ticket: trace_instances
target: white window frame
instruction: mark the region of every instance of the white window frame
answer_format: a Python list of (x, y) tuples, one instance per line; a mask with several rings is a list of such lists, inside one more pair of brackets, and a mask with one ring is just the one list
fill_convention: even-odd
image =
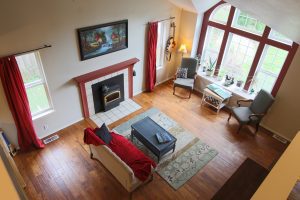
[(162, 69), (165, 63), (165, 50), (167, 41), (170, 35), (170, 25), (171, 25), (170, 21), (161, 21), (163, 22), (158, 22), (158, 36), (157, 40), (156, 57), (156, 68), (157, 70)]
[[(226, 43), (226, 47), (225, 49), (224, 56), (221, 63), (220, 69), (221, 71), (222, 67), (231, 68), (233, 68), (232, 71), (227, 74), (227, 75), (232, 76), (236, 78), (236, 74), (239, 73), (234, 70), (235, 68), (239, 68), (241, 67), (240, 65), (236, 65), (231, 63), (231, 65), (228, 65), (228, 63), (226, 63), (227, 59), (226, 56), (228, 55), (232, 41), (233, 38), (236, 34), (236, 36), (245, 38), (249, 40), (251, 40), (253, 39), (245, 37), (234, 33), (229, 33), (228, 39)], [(242, 46), (246, 47), (246, 53), (242, 55), (243, 57), (242, 62), (240, 63), (245, 63), (245, 60), (248, 55), (247, 54), (248, 51), (250, 47), (243, 44), (241, 44), (241, 40), (239, 40), (238, 45), (238, 49), (241, 45)], [(258, 48), (259, 44), (258, 42), (257, 48)], [(246, 76), (246, 80), (242, 80), (245, 81), (247, 80), (247, 77)], [(254, 60), (255, 55), (255, 53), (253, 58)], [(253, 41), (257, 42), (258, 41), (254, 40)], [(251, 65), (250, 68), (249, 70), (251, 70)], [(255, 50), (257, 51), (257, 49)], [(253, 60), (252, 61), (253, 63)], [(233, 72), (234, 71), (236, 72)]]
[[(280, 73), (280, 71), (278, 75), (274, 73), (264, 70), (262, 66), (269, 48), (272, 45), (265, 45), (262, 55), (259, 61), (258, 66), (254, 74), (253, 79), (257, 79), (256, 78), (258, 75), (258, 73), (261, 73), (269, 76), (275, 78), (275, 82), (273, 84), (271, 88), (271, 91), (269, 91), (270, 93), (273, 89), (275, 84), (277, 79), (278, 79)], [(256, 82), (254, 80), (250, 86), (250, 88), (252, 88), (254, 83)], [(272, 62), (273, 64), (273, 62), (276, 57), (275, 55)], [(282, 69), (283, 65), (281, 68)], [(276, 46), (275, 48), (277, 48)]]
[(43, 85), (47, 98), (49, 104), (49, 108), (39, 111), (35, 113), (31, 113), (32, 117), (33, 120), (37, 119), (48, 114), (52, 113), (54, 110), (54, 109), (48, 86), (41, 59), (39, 51), (35, 51), (33, 52), (29, 52), (31, 53), (22, 54), (18, 56), (17, 57), (26, 55), (27, 54), (34, 53), (35, 58), (38, 65), (38, 68), (41, 78), (40, 80), (37, 80), (33, 82), (24, 84), (26, 91), (27, 94), (27, 89), (29, 89), (39, 85)]

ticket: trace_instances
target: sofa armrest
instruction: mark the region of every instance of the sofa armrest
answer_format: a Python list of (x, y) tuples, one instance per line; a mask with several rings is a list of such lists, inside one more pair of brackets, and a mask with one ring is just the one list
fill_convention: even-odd
[(106, 169), (110, 171), (113, 176), (129, 191), (130, 189), (131, 191), (132, 183), (136, 181), (135, 179), (136, 179), (132, 170), (129, 166), (125, 163), (110, 149), (107, 146), (101, 145), (98, 146), (90, 145), (90, 149), (92, 154), (92, 157), (98, 160), (104, 165)]

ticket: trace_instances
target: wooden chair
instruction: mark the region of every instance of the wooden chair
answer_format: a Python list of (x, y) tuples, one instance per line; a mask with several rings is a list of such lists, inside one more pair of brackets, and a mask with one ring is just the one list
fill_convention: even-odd
[[(249, 125), (253, 124), (257, 126), (256, 127), (255, 133), (257, 133), (259, 126), (260, 123), (262, 119), (265, 115), (270, 107), (273, 103), (274, 102), (274, 98), (271, 94), (264, 90), (260, 90), (260, 91), (254, 99), (254, 100), (248, 99), (250, 100), (239, 100), (237, 101), (238, 107), (236, 107), (232, 108), (228, 118), (228, 122), (229, 121), (232, 115), (236, 118), (239, 123), (239, 127), (237, 133), (239, 132), (243, 125)], [(246, 102), (251, 103), (248, 107), (243, 106), (242, 108), (241, 104), (242, 102)]]
[(175, 89), (176, 87), (180, 87), (186, 89), (190, 91), (188, 99), (189, 98), (190, 98), (194, 87), (194, 83), (196, 78), (197, 70), (197, 60), (194, 58), (182, 58), (181, 65), (179, 68), (186, 68), (188, 69), (187, 74), (187, 78), (177, 78), (177, 74), (176, 73), (175, 78), (173, 86), (173, 95), (175, 95)]

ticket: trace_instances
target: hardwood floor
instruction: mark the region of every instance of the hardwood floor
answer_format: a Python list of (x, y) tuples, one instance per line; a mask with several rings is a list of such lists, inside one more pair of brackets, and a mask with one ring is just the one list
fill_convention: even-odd
[[(266, 168), (269, 168), (280, 156), (287, 146), (272, 138), (269, 134), (261, 130), (254, 137), (250, 131), (254, 131), (245, 127), (237, 135), (236, 132), (238, 125), (236, 120), (232, 118), (228, 124), (227, 120), (228, 114), (224, 111), (220, 111), (219, 115), (207, 107), (200, 107), (201, 96), (193, 93), (191, 99), (183, 99), (172, 95), (172, 87), (171, 83), (165, 83), (155, 88), (154, 93), (143, 93), (133, 98), (138, 103), (144, 108), (110, 125), (110, 129), (126, 121), (139, 113), (143, 112), (151, 107), (156, 107), (179, 123), (185, 128), (218, 151), (218, 155), (184, 185), (176, 191), (169, 186), (159, 175), (155, 174), (153, 181), (135, 191), (132, 195), (132, 199), (210, 199), (222, 186), (242, 163), (248, 157), (255, 161)], [(91, 125), (88, 120), (84, 120), (58, 132), (60, 139), (49, 144), (42, 150), (32, 150), (31, 152), (19, 154), (15, 160), (27, 184), (26, 193), (30, 199), (129, 199), (130, 195), (106, 169), (97, 161), (90, 159), (89, 155), (81, 145), (83, 137), (83, 129)], [(183, 95), (187, 95), (188, 92), (177, 88), (177, 94)]]

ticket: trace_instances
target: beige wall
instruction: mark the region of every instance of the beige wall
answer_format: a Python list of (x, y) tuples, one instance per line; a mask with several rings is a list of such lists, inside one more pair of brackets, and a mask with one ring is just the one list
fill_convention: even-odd
[(186, 44), (188, 52), (188, 54), (183, 56), (189, 57), (192, 49), (192, 48), (195, 30), (197, 19), (197, 15), (198, 14), (183, 10), (182, 10), (180, 27), (179, 38), (177, 43), (178, 45), (178, 49), (181, 44)]
[[(177, 43), (176, 50), (175, 54), (177, 54), (176, 61), (176, 65), (175, 69), (177, 69), (180, 65), (182, 56), (181, 53), (179, 53), (177, 52), (181, 44), (186, 44), (188, 53), (183, 56), (184, 57), (190, 57), (192, 49), (195, 31), (196, 24), (197, 20), (197, 14), (195, 13), (184, 10), (182, 10), (181, 15), (181, 17), (179, 31), (177, 31), (178, 39), (176, 42)], [(173, 74), (177, 73), (176, 72), (175, 70)]]
[[(128, 0), (124, 1), (112, 0), (57, 0), (47, 1), (30, 0), (26, 1), (6, 1), (1, 3), (0, 22), (0, 56), (2, 56), (38, 47), (44, 44), (51, 44), (53, 47), (40, 51), (48, 84), (53, 101), (55, 112), (44, 117), (34, 121), (35, 128), (39, 137), (44, 137), (77, 121), (82, 120), (82, 112), (78, 89), (72, 78), (136, 56), (140, 61), (135, 67), (137, 75), (134, 79), (134, 94), (140, 93), (143, 89), (144, 73), (144, 61), (145, 53), (144, 49), (145, 39), (145, 30), (147, 21), (158, 20), (172, 16), (176, 17), (176, 23), (180, 24), (180, 18), (181, 10), (168, 1), (162, 0)], [(116, 52), (84, 61), (80, 61), (78, 47), (76, 29), (83, 27), (115, 21), (124, 19), (128, 19), (129, 23), (129, 48)], [(2, 86), (0, 86), (0, 127), (2, 127), (11, 141), (16, 144), (17, 139), (15, 126), (7, 105)], [(42, 129), (45, 124), (49, 127), (47, 130)]]
[(284, 137), (287, 139), (292, 140), (297, 132), (300, 130), (300, 91), (299, 87), (300, 85), (300, 77), (299, 79), (300, 71), (300, 47), (298, 50), (291, 64), (289, 69), (279, 90), (275, 101), (268, 114), (264, 119), (262, 123), (264, 127), (269, 129), (275, 133)]

